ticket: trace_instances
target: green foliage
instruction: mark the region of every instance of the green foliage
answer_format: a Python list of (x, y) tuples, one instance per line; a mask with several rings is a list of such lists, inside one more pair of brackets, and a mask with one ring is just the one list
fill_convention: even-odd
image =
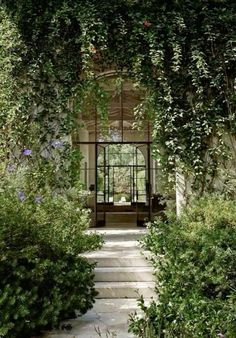
[(86, 312), (92, 306), (96, 292), (94, 288), (93, 273), (94, 266), (81, 256), (84, 251), (96, 249), (101, 245), (101, 238), (95, 235), (87, 235), (83, 232), (89, 225), (89, 214), (83, 209), (82, 198), (74, 191), (68, 191), (67, 195), (56, 194), (48, 191), (41, 195), (36, 194), (34, 190), (30, 193), (27, 189), (23, 191), (16, 190), (17, 183), (10, 185), (5, 181), (1, 184), (0, 205), (0, 287), (1, 291), (0, 304), (0, 336), (8, 338), (19, 337), (25, 337), (38, 333), (42, 329), (59, 326), (59, 321), (72, 315), (75, 309), (82, 313)]
[(15, 24), (0, 6), (0, 29), (1, 33), (0, 38), (0, 131), (1, 129), (0, 138), (0, 158), (2, 163), (9, 154), (11, 148), (13, 148), (18, 135), (19, 131), (23, 132), (22, 127), (24, 124), (23, 117), (19, 112), (23, 102), (18, 92), (20, 91), (19, 84), (17, 80), (17, 70), (21, 63), (25, 50), (24, 45), (21, 40), (20, 35)]
[[(1, 23), (3, 27), (1, 62), (5, 65), (1, 71), (3, 79), (10, 74), (9, 79), (18, 86), (17, 95), (20, 103), (15, 120), (20, 126), (20, 130), (13, 124), (12, 131), (16, 129), (22, 132), (21, 138), (15, 135), (8, 149), (13, 147), (29, 133), (27, 128), (33, 120), (39, 127), (39, 143), (42, 147), (48, 141), (62, 137), (78, 129), (78, 107), (87, 95), (95, 105), (101, 117), (102, 125), (107, 121), (107, 93), (99, 87), (96, 79), (98, 72), (111, 68), (116, 69), (119, 77), (125, 72), (146, 94), (143, 101), (135, 111), (136, 118), (142, 122), (144, 116), (149, 116), (153, 126), (154, 153), (159, 159), (167, 173), (172, 174), (177, 160), (184, 171), (193, 173), (196, 180), (200, 181), (207, 180), (208, 175), (214, 175), (219, 164), (226, 155), (226, 150), (221, 133), (226, 130), (235, 134), (235, 63), (236, 59), (235, 46), (235, 2), (226, 0), (207, 2), (203, 0), (193, 1), (144, 1), (140, 0), (130, 1), (123, 0), (109, 1), (78, 1), (64, 0), (45, 2), (7, 0), (1, 2)], [(9, 95), (1, 94), (6, 108)], [(210, 143), (214, 136), (219, 141), (215, 144)], [(12, 50), (8, 45), (23, 46)], [(205, 166), (206, 151), (210, 159)], [(6, 32), (10, 33), (10, 40), (6, 41)], [(4, 113), (4, 118), (8, 119), (7, 108)], [(91, 88), (95, 96), (88, 94)], [(3, 82), (3, 92), (7, 88)]]
[[(156, 291), (159, 299), (151, 303), (151, 305), (146, 307), (141, 299), (140, 304), (145, 313), (145, 319), (132, 317), (130, 329), (139, 337), (174, 337), (192, 338), (201, 337), (216, 337), (220, 334), (225, 337), (234, 338), (236, 330), (235, 313), (236, 288), (235, 281), (236, 249), (235, 245), (236, 241), (236, 205), (234, 201), (226, 200), (217, 196), (203, 197), (187, 208), (179, 219), (172, 215), (166, 222), (156, 220), (150, 228), (150, 232), (145, 239), (144, 244), (153, 254), (152, 261), (156, 270)], [(150, 333), (145, 335), (145, 330)]]
[[(70, 256), (72, 264), (77, 264), (76, 254), (86, 247), (87, 239), (78, 232), (77, 223), (83, 230), (87, 218), (85, 210), (75, 211), (77, 207), (69, 198), (59, 195), (52, 197), (48, 191), (60, 192), (78, 184), (80, 155), (68, 136), (78, 132), (78, 114), (89, 99), (88, 113), (98, 110), (104, 127), (107, 120), (108, 95), (97, 83), (97, 73), (107, 68), (115, 68), (120, 77), (124, 71), (146, 94), (143, 101), (135, 110), (138, 126), (147, 115), (153, 125), (154, 154), (160, 161), (164, 169), (172, 179), (176, 163), (185, 173), (190, 173), (205, 187), (209, 176), (215, 175), (220, 163), (228, 156), (222, 135), (225, 131), (235, 134), (235, 18), (236, 6), (234, 1), (176, 0), (166, 1), (120, 0), (110, 1), (85, 0), (81, 1), (61, 0), (42, 1), (26, 0), (2, 0), (0, 6), (0, 159), (3, 164), (1, 175), (5, 176), (8, 166), (12, 165), (26, 171), (26, 200), (21, 204), (5, 191), (1, 205), (6, 225), (3, 229), (3, 248), (7, 253), (5, 238), (16, 245), (20, 257), (24, 254), (22, 262), (14, 269), (13, 259), (3, 261), (5, 265), (11, 264), (10, 275), (22, 266), (30, 267), (30, 259), (50, 259), (58, 255), (54, 266), (59, 269)], [(188, 295), (189, 299), (188, 312), (178, 308), (180, 315), (191, 313), (192, 317), (188, 318), (191, 328), (183, 326), (186, 334), (194, 330), (201, 332), (205, 318), (195, 322), (200, 312), (208, 316), (209, 324), (203, 335), (212, 334), (209, 330), (217, 329), (231, 333), (231, 317), (225, 318), (232, 299), (231, 295), (223, 302), (214, 287), (216, 283), (208, 269), (204, 280), (202, 269), (191, 261), (190, 265), (195, 273), (195, 278), (201, 277), (208, 288), (207, 277), (211, 282), (211, 286), (217, 295), (215, 302), (211, 299), (204, 303), (205, 297), (200, 306), (197, 286)], [(208, 240), (214, 244), (208, 251), (220, 261), (225, 254), (219, 248), (220, 256), (216, 255), (214, 237), (205, 225), (201, 237), (199, 232), (199, 244), (184, 237), (189, 226), (181, 227), (182, 221), (157, 226), (166, 236), (157, 235), (171, 247), (170, 237), (175, 244), (178, 237), (182, 245), (176, 252), (189, 245), (195, 249), (194, 242), (202, 251)], [(169, 308), (171, 326), (178, 333), (182, 316), (175, 324), (171, 319), (175, 306), (170, 303), (160, 311), (160, 306), (153, 305), (154, 313), (161, 314)], [(215, 234), (227, 239), (230, 247), (232, 238), (226, 238), (231, 228), (227, 227), (221, 230), (217, 228)], [(180, 264), (181, 251), (175, 258), (181, 268), (177, 271), (172, 267), (175, 274), (188, 268)], [(35, 194), (44, 194), (44, 201), (39, 205), (34, 202)], [(31, 149), (32, 153), (28, 158), (22, 155), (23, 149)], [(173, 292), (186, 290), (181, 278), (180, 287)], [(7, 333), (8, 314), (2, 326)], [(172, 273), (167, 269), (168, 279), (172, 281)], [(27, 319), (17, 326), (29, 325)], [(32, 256), (28, 257), (28, 248), (32, 247)], [(230, 267), (230, 257), (224, 258)], [(33, 293), (27, 303), (35, 299)], [(175, 233), (178, 224), (182, 230)], [(55, 146), (55, 142), (64, 143), (60, 146)], [(182, 259), (192, 259), (190, 254)], [(169, 300), (176, 297), (174, 292)], [(28, 292), (24, 284), (23, 291)], [(63, 300), (71, 298), (65, 295)], [(20, 182), (17, 189), (22, 189)], [(54, 313), (61, 313), (61, 308)], [(64, 249), (59, 245), (62, 241)]]

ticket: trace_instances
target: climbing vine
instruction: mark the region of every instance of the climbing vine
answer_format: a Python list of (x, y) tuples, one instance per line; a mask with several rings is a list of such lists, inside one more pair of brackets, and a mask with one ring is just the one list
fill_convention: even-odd
[[(31, 0), (8, 0), (1, 3), (1, 60), (1, 98), (2, 145), (7, 145), (11, 140), (15, 147), (32, 147), (39, 156), (39, 161), (47, 161), (48, 157), (58, 157), (50, 154), (53, 142), (63, 142), (67, 145), (61, 150), (60, 157), (78, 156), (66, 137), (78, 129), (76, 101), (82, 103), (86, 89), (91, 88), (98, 94), (97, 104), (105, 121), (104, 97), (96, 84), (96, 73), (106, 69), (115, 69), (119, 75), (123, 70), (139, 86), (145, 89), (146, 97), (136, 109), (136, 117), (142, 119), (143, 114), (148, 114), (153, 126), (154, 154), (168, 173), (173, 173), (176, 165), (186, 172), (192, 172), (200, 183), (210, 175), (215, 175), (217, 166), (227, 157), (227, 150), (223, 138), (224, 133), (235, 134), (235, 65), (236, 61), (235, 26), (236, 4), (229, 0), (186, 0), (157, 1), (129, 0), (102, 1), (88, 0), (83, 1), (57, 0), (35, 2)], [(6, 87), (6, 77), (10, 85)], [(70, 171), (68, 166), (62, 170)], [(31, 135), (37, 135), (37, 141)], [(20, 127), (20, 133), (15, 133)]]

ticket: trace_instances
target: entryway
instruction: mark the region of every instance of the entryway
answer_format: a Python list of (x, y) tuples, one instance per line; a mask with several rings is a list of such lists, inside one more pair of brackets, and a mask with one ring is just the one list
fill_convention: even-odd
[(143, 226), (146, 220), (150, 220), (151, 214), (151, 187), (150, 180), (151, 176), (150, 171), (150, 143), (125, 143), (111, 142), (96, 145), (96, 168), (95, 191), (95, 199), (96, 203), (95, 212), (95, 224), (98, 226), (116, 226), (119, 224), (120, 227)]
[[(161, 175), (159, 175), (159, 163), (151, 156), (152, 136), (152, 128), (148, 116), (148, 111), (142, 115), (142, 119), (138, 121), (135, 112), (145, 92), (135, 86), (125, 73), (121, 76), (115, 71), (108, 71), (103, 74), (99, 74), (97, 80), (101, 90), (107, 98), (106, 112), (97, 104), (91, 105), (91, 100), (84, 105), (79, 117), (80, 129), (73, 137), (73, 144), (79, 148), (82, 158), (80, 169), (80, 177), (86, 191), (90, 191), (88, 198), (87, 205), (92, 211), (92, 227), (117, 226), (122, 228), (142, 226), (149, 220), (163, 209), (160, 202), (161, 198)], [(118, 89), (116, 83), (120, 84)]]

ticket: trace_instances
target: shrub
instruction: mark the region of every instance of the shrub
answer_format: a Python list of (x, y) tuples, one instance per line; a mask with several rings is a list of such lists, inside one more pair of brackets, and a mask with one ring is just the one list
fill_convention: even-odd
[(5, 186), (2, 190), (0, 196), (0, 291), (0, 336), (8, 338), (25, 337), (38, 333), (42, 329), (58, 326), (60, 320), (71, 315), (76, 308), (82, 314), (92, 307), (96, 293), (93, 280), (93, 265), (89, 264), (87, 260), (79, 255), (84, 251), (94, 249), (100, 246), (101, 242), (100, 237), (93, 235), (85, 235), (84, 230), (88, 227), (89, 221), (88, 212), (84, 210), (79, 200), (72, 194), (58, 195), (48, 192), (41, 196), (26, 195), (23, 191), (14, 192), (14, 190)]
[(150, 306), (145, 306), (141, 298), (140, 304), (145, 313), (145, 318), (139, 318), (135, 315), (131, 317), (130, 329), (139, 337), (163, 337), (174, 338), (221, 337), (234, 338), (236, 330), (236, 310), (235, 306), (236, 296), (236, 217), (236, 201), (229, 201), (217, 196), (208, 196), (196, 201), (183, 212), (182, 216), (178, 219), (174, 216), (169, 215), (169, 219), (164, 222), (158, 219), (151, 225), (150, 232), (144, 240), (144, 244), (153, 254), (152, 261), (156, 270), (156, 290), (158, 297), (158, 301), (153, 301)]

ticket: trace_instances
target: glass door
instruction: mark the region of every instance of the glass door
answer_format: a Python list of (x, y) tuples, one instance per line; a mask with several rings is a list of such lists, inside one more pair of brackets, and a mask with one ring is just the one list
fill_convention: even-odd
[(141, 144), (136, 146), (136, 160), (135, 164), (134, 171), (136, 190), (136, 198), (134, 202), (136, 207), (136, 218), (137, 226), (143, 226), (150, 218), (151, 189), (150, 178), (150, 149), (148, 144)]
[(107, 215), (113, 213), (121, 214), (128, 213), (127, 219), (134, 219), (134, 223), (141, 226), (146, 220), (150, 219), (150, 206), (151, 196), (150, 173), (150, 150), (147, 144), (109, 144), (97, 144), (96, 147), (96, 221), (96, 225), (101, 226), (106, 225)]
[(95, 190), (96, 194), (95, 201), (96, 201), (95, 216), (95, 222), (96, 226), (105, 226), (106, 220), (106, 208), (107, 196), (109, 193), (107, 190), (109, 186), (108, 181), (109, 179), (107, 174), (106, 157), (106, 148), (104, 145), (96, 144), (96, 179), (95, 177), (96, 182), (95, 184), (96, 188)]

